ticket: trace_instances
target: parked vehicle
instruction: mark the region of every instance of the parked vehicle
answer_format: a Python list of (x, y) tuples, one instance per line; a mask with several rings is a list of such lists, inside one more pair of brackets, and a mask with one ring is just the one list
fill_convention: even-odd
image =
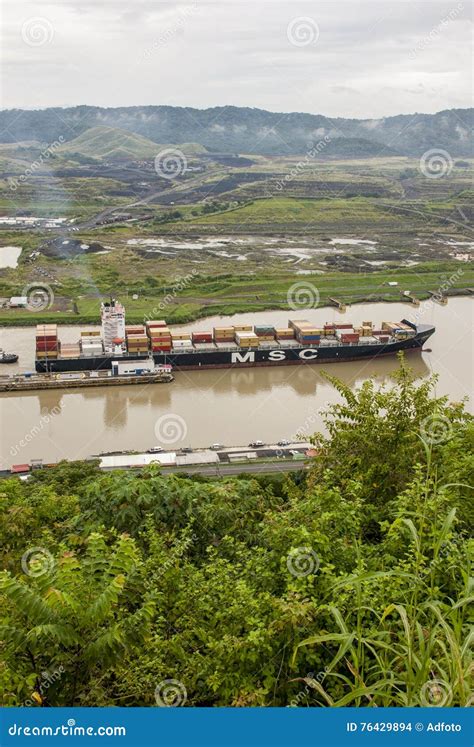
[(221, 444), (217, 443), (210, 445), (210, 449), (216, 451), (223, 449), (225, 447)]
[(152, 447), (146, 452), (152, 454), (156, 453), (160, 453), (164, 451), (165, 450), (161, 447)]
[(259, 448), (265, 446), (265, 445), (261, 440), (257, 440), (255, 441), (250, 443), (249, 446), (249, 447), (254, 448)]
[(279, 446), (288, 446), (290, 443), (290, 441), (286, 439), (283, 439), (277, 442), (278, 447)]

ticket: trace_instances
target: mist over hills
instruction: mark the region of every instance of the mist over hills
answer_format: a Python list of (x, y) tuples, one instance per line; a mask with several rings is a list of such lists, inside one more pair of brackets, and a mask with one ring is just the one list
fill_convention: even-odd
[(362, 157), (395, 155), (418, 156), (430, 148), (445, 149), (453, 156), (469, 156), (472, 152), (473, 109), (451, 109), (432, 114), (401, 115), (379, 119), (347, 119), (300, 113), (276, 113), (254, 108), (226, 106), (201, 110), (187, 107), (155, 106), (108, 108), (85, 106), (68, 108), (50, 108), (42, 110), (0, 110), (0, 143), (32, 141), (50, 143), (61, 137), (67, 142), (79, 138), (85, 131), (98, 127), (120, 128), (148, 140), (142, 142), (144, 153), (149, 151), (149, 142), (161, 144), (197, 143), (212, 152), (271, 155), (302, 154), (319, 144), (318, 156), (323, 157)]

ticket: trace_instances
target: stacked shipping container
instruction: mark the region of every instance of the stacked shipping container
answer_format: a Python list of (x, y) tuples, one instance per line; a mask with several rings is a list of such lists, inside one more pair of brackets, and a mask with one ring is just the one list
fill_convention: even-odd
[(83, 355), (87, 357), (94, 357), (103, 354), (103, 344), (102, 339), (100, 336), (100, 330), (94, 330), (90, 331), (86, 330), (81, 331), (80, 345)]
[(239, 346), (247, 348), (258, 348), (260, 343), (260, 338), (255, 332), (243, 331), (241, 332), (235, 332), (235, 341)]
[(306, 320), (289, 320), (289, 327), (293, 329), (295, 334), (296, 340), (301, 344), (306, 346), (319, 345), (321, 336), (321, 329), (316, 327)]
[(214, 342), (233, 342), (235, 333), (234, 327), (213, 327), (213, 336)]
[(152, 352), (171, 352), (171, 333), (164, 320), (157, 320), (155, 321), (146, 321), (146, 330)]
[(59, 352), (59, 342), (57, 332), (57, 325), (53, 324), (44, 324), (36, 326), (36, 358), (43, 359), (57, 359)]

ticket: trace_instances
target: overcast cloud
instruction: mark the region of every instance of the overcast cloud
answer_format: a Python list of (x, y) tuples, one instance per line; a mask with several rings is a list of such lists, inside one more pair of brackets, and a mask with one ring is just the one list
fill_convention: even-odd
[(410, 2), (403, 0), (367, 2), (317, 2), (265, 1), (164, 3), (159, 0), (78, 0), (42, 1), (7, 0), (3, 5), (2, 107), (32, 108), (86, 104), (109, 107), (165, 104), (204, 108), (229, 104), (281, 111), (301, 111), (335, 116), (369, 118), (419, 111), (431, 113), (447, 108), (472, 105), (470, 2)]

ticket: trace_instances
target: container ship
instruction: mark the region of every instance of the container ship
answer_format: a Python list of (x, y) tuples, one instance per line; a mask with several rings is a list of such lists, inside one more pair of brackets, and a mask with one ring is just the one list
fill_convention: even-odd
[(415, 324), (405, 319), (399, 322), (384, 321), (378, 326), (369, 321), (356, 325), (348, 323), (327, 323), (320, 326), (303, 319), (289, 319), (287, 327), (276, 327), (271, 324), (222, 326), (206, 331), (185, 332), (180, 329), (169, 328), (164, 320), (151, 320), (142, 325), (125, 325), (125, 308), (114, 300), (101, 305), (101, 328), (83, 330), (77, 343), (61, 343), (57, 325), (38, 325), (36, 332), (36, 371), (40, 373), (49, 372), (111, 370), (113, 374), (130, 374), (150, 370), (157, 365), (171, 366), (173, 370), (190, 370), (208, 368), (223, 368), (325, 363), (369, 359), (402, 351), (421, 350), (425, 342), (435, 331), (434, 326)]

